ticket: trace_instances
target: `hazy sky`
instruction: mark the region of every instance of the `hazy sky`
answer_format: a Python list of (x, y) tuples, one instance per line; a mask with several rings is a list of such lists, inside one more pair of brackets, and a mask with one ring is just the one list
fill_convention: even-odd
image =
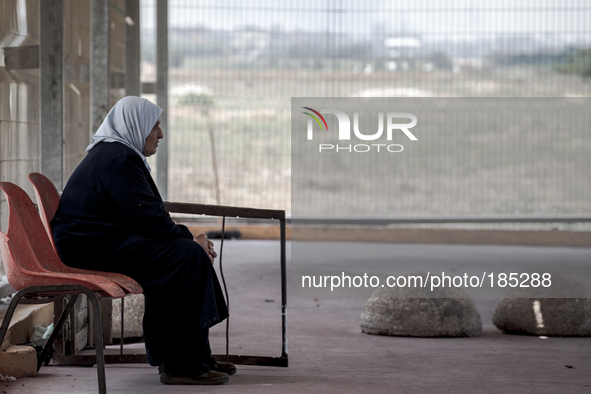
[[(350, 0), (215, 0), (169, 0), (169, 27), (196, 27), (201, 26), (213, 29), (233, 29), (251, 26), (267, 29), (275, 28), (290, 31), (298, 30), (344, 32), (362, 35), (370, 34), (377, 29), (393, 32), (411, 32), (429, 36), (444, 35), (448, 38), (457, 35), (465, 39), (472, 35), (481, 37), (488, 34), (527, 32), (540, 34), (551, 33), (576, 37), (589, 36), (591, 23), (591, 2), (586, 0), (389, 0), (370, 1)], [(154, 28), (155, 0), (142, 0), (142, 26), (147, 29)]]

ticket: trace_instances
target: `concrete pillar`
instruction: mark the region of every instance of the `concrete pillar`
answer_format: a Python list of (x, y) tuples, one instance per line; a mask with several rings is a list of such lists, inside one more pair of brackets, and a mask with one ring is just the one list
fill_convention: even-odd
[(90, 141), (92, 141), (92, 136), (96, 131), (106, 116), (110, 108), (110, 54), (109, 47), (110, 41), (109, 4), (109, 0), (91, 0), (91, 49), (90, 72), (91, 97), (90, 102)]
[(126, 0), (126, 26), (125, 49), (126, 56), (125, 69), (125, 87), (126, 95), (141, 96), (140, 73), (140, 7), (139, 0)]
[(168, 124), (168, 23), (168, 0), (157, 0), (156, 7), (156, 34), (157, 38), (156, 45), (157, 67), (156, 93), (157, 97), (157, 103), (164, 111), (160, 119), (161, 123), (160, 125), (166, 137), (160, 141), (157, 156), (156, 180), (159, 191), (164, 200), (168, 200), (168, 143), (170, 139)]
[(64, 185), (63, 179), (64, 171), (64, 92), (63, 75), (64, 53), (64, 35), (63, 0), (47, 0), (39, 2), (40, 28), (39, 62), (40, 74), (40, 122), (39, 126), (40, 134), (40, 172), (47, 176), (54, 183), (58, 190), (62, 190)]

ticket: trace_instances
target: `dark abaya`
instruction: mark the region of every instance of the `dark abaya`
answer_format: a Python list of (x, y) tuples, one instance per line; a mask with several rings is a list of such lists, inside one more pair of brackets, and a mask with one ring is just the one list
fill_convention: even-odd
[(151, 366), (164, 364), (165, 372), (177, 375), (192, 376), (206, 372), (215, 361), (209, 354), (208, 331), (210, 327), (225, 319), (228, 314), (216, 274), (204, 249), (193, 240), (193, 236), (185, 226), (175, 224), (167, 213), (155, 184), (140, 156), (127, 146), (117, 142), (102, 142), (94, 147), (75, 170), (64, 189), (56, 215), (51, 223), (57, 248), (65, 264), (73, 267), (122, 273), (136, 280), (143, 288), (146, 302), (143, 324), (146, 349)]

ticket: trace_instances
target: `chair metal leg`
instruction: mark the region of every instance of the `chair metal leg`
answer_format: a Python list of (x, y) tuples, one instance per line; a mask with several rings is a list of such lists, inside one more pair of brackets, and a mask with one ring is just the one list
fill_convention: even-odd
[(62, 313), (59, 318), (57, 323), (54, 327), (54, 329), (42, 351), (40, 356), (38, 357), (37, 366), (37, 370), (38, 372), (43, 362), (49, 353), (52, 347), (55, 340), (59, 334), (68, 316), (72, 310), (78, 298), (79, 294), (72, 294), (66, 308)]
[(27, 287), (18, 292), (13, 298), (9, 306), (3, 319), (2, 324), (0, 327), (0, 345), (1, 345), (7, 332), (9, 325), (19, 301), (24, 296), (30, 292)]
[(120, 348), (120, 352), (121, 356), (123, 353), (124, 333), (124, 298), (125, 297), (121, 298), (121, 309), (120, 313), (121, 317), (121, 322)]
[[(76, 291), (87, 295), (92, 304), (95, 329), (96, 361), (99, 387), (99, 394), (107, 394), (106, 385), (103, 334), (100, 304), (98, 295), (89, 289), (81, 285), (75, 284), (31, 286), (21, 290), (16, 294), (10, 304), (0, 327), (0, 345), (5, 338), (8, 327), (18, 303), (22, 297), (30, 293), (39, 293), (44, 294), (58, 292), (62, 293)], [(73, 293), (66, 308), (63, 312), (50, 338), (52, 342), (55, 340), (69, 313), (72, 309), (79, 295), (80, 294)], [(46, 345), (43, 352), (48, 351), (49, 346)], [(45, 355), (39, 359), (44, 359)]]
[(105, 365), (104, 359), (103, 338), (100, 304), (99, 299), (95, 293), (85, 288), (83, 291), (88, 297), (92, 304), (93, 308), (93, 317), (95, 328), (95, 338), (96, 358), (97, 370), (99, 385), (99, 394), (107, 394), (106, 386)]
[(76, 308), (74, 307), (70, 312), (69, 317), (70, 323), (67, 327), (69, 331), (69, 341), (66, 341), (67, 348), (66, 349), (66, 353), (71, 355), (76, 354), (76, 340), (75, 342), (76, 336), (76, 314), (75, 312)]

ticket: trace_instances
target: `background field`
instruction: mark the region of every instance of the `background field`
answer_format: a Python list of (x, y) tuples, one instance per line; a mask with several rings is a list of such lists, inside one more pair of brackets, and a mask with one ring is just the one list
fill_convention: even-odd
[[(297, 3), (288, 0), (277, 3), (257, 2), (240, 3), (172, 2), (170, 44), (170, 149), (169, 198), (173, 200), (284, 209), (292, 213), (292, 195), (303, 197), (318, 190), (334, 197), (323, 204), (307, 204), (310, 215), (335, 215), (333, 202), (344, 190), (331, 182), (331, 172), (310, 168), (316, 182), (295, 185), (291, 181), (290, 105), (292, 97), (452, 97), (457, 98), (496, 97), (591, 97), (591, 84), (585, 76), (591, 61), (591, 9), (574, 2), (532, 4), (525, 2), (476, 4), (469, 7), (459, 1), (449, 0), (439, 8), (415, 6), (412, 2), (358, 4), (354, 2)], [(380, 215), (505, 214), (591, 214), (589, 179), (589, 120), (578, 129), (538, 130), (534, 120), (519, 120), (529, 126), (500, 130), (484, 127), (475, 130), (446, 131), (445, 139), (436, 138), (441, 130), (431, 130), (430, 143), (406, 155), (398, 176), (383, 183), (393, 199)], [(143, 2), (143, 80), (154, 78), (154, 33), (148, 21), (154, 10), (153, 2)], [(350, 213), (369, 214), (368, 201), (356, 201)], [(471, 108), (482, 116), (488, 113), (474, 101)], [(566, 106), (556, 120), (570, 116)]]

